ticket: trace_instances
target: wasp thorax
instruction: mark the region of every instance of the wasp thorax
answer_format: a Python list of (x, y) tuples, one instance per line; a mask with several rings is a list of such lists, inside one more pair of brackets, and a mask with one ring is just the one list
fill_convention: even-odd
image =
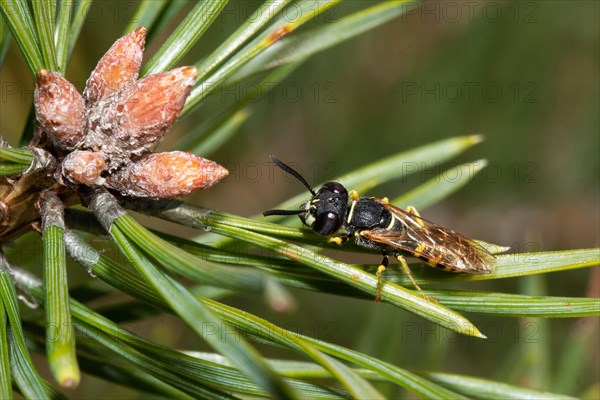
[(337, 182), (328, 182), (323, 185), (312, 199), (303, 205), (304, 213), (300, 214), (300, 218), (304, 224), (312, 228), (314, 232), (324, 236), (328, 236), (336, 233), (343, 226), (347, 211), (348, 203), (348, 193), (344, 186)]

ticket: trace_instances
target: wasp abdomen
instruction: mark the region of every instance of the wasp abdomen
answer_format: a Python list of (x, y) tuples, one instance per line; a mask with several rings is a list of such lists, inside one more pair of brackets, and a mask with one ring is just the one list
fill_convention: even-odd
[(456, 272), (461, 272), (461, 271), (451, 267), (441, 264), (439, 259), (434, 259), (422, 256), (417, 256), (417, 258), (423, 261), (429, 265), (438, 269), (447, 271)]

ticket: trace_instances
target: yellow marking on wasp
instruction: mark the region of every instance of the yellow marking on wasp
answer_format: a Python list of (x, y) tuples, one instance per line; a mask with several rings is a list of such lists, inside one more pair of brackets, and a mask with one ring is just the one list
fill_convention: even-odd
[(390, 230), (391, 229), (392, 229), (394, 225), (397, 220), (397, 219), (393, 214), (390, 222), (386, 229)]
[(419, 244), (418, 244), (414, 251), (414, 253), (418, 256), (422, 255), (423, 250), (425, 250), (425, 245), (421, 243)]
[(389, 199), (388, 197), (384, 197), (380, 199), (382, 203), (387, 204), (389, 203)]
[(352, 201), (356, 201), (358, 199), (359, 195), (357, 191), (353, 189), (349, 191), (349, 197)]
[(348, 211), (347, 223), (351, 223), (349, 222), (351, 221), (353, 216), (356, 203), (356, 200), (353, 200), (351, 204), (349, 212)]
[(437, 267), (440, 261), (442, 260), (443, 256), (444, 255), (441, 255), (435, 258), (436, 259), (431, 259), (427, 260), (427, 264), (428, 264), (434, 267)]
[(346, 239), (343, 237), (331, 237), (327, 239), (327, 242), (332, 243), (334, 243), (341, 246), (345, 241), (344, 239)]

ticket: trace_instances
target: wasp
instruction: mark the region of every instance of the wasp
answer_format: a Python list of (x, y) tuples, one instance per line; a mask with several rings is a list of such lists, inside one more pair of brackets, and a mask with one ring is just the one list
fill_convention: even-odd
[(396, 258), (414, 286), (425, 299), (432, 300), (423, 291), (412, 276), (404, 256), (409, 255), (419, 258), (431, 266), (448, 271), (475, 274), (485, 274), (493, 272), (495, 265), (495, 257), (475, 241), (451, 230), (422, 218), (414, 207), (408, 207), (406, 211), (388, 203), (387, 198), (361, 197), (354, 189), (349, 192), (340, 182), (327, 182), (316, 192), (301, 174), (272, 155), (270, 155), (272, 162), (284, 171), (300, 181), (313, 196), (296, 210), (269, 210), (264, 212), (263, 216), (280, 215), (298, 215), (302, 223), (319, 235), (327, 237), (329, 241), (340, 245), (352, 238), (358, 246), (382, 252), (383, 259), (377, 269), (376, 274), (378, 281), (377, 286), (376, 303), (381, 300), (382, 275), (388, 266), (390, 254)]

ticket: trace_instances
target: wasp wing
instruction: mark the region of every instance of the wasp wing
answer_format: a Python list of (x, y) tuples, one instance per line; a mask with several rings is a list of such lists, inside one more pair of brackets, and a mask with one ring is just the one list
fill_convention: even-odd
[(483, 274), (493, 272), (495, 265), (495, 257), (484, 248), (472, 240), (447, 228), (441, 226), (375, 198), (373, 199), (378, 202), (391, 213), (395, 221), (392, 229), (378, 228), (362, 231), (361, 235), (375, 242), (408, 252), (424, 260), (431, 265), (456, 272), (465, 272), (475, 274)]

